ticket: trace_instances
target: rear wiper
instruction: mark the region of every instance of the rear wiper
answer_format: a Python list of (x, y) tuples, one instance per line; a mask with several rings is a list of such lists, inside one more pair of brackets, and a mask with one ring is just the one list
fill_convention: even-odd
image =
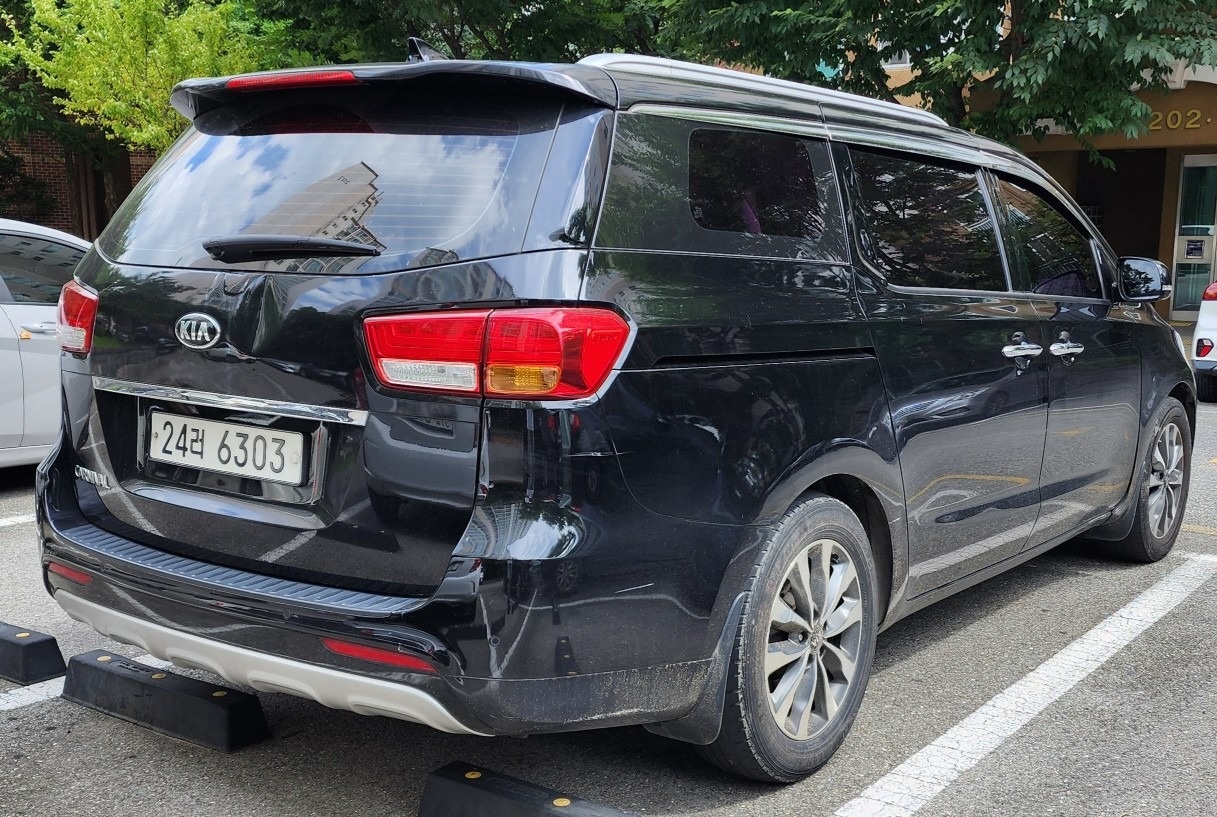
[(202, 246), (214, 260), (226, 263), (234, 263), (304, 257), (326, 256), (331, 257), (358, 256), (378, 256), (382, 252), (377, 246), (339, 239), (268, 234), (243, 234), (232, 236), (210, 238), (202, 242)]

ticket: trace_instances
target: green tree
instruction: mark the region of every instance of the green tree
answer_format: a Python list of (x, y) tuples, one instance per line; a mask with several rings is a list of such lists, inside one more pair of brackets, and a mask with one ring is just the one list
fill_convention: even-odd
[(662, 0), (585, 0), (579, 3), (557, 0), (347, 0), (340, 4), (327, 0), (248, 0), (261, 18), (285, 23), (282, 48), (293, 48), (324, 61), (404, 60), (407, 55), (407, 37), (420, 37), (456, 59), (515, 59), (545, 61), (574, 61), (590, 53), (618, 50), (649, 54), (665, 53)]
[[(930, 108), (950, 122), (1009, 142), (1026, 133), (1043, 137), (1049, 119), (1078, 135), (1085, 145), (1094, 135), (1116, 131), (1134, 137), (1145, 130), (1149, 109), (1134, 93), (1134, 88), (1164, 89), (1176, 60), (1198, 65), (1217, 65), (1217, 5), (1211, 0), (914, 0), (663, 0), (676, 36), (689, 56), (752, 66), (774, 75), (836, 87), (883, 99), (919, 95)], [(914, 76), (897, 87), (890, 87), (884, 61), (907, 53)]]
[(77, 124), (97, 126), (111, 137), (131, 146), (163, 151), (183, 129), (185, 123), (169, 104), (171, 87), (186, 77), (237, 73), (262, 67), (269, 61), (261, 45), (262, 34), (241, 5), (228, 2), (215, 3), (190, 0), (29, 0), (29, 13), (24, 25), (8, 13), (2, 18), (10, 36), (0, 43), (0, 64), (12, 70), (23, 70), (52, 92), (63, 113)]

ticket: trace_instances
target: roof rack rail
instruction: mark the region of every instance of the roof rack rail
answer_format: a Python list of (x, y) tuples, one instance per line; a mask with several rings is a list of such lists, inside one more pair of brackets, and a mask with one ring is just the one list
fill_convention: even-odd
[(834, 90), (730, 69), (649, 56), (611, 53), (587, 56), (579, 63), (617, 72), (652, 76), (661, 75), (676, 79), (704, 82), (787, 95), (794, 95), (842, 107), (871, 111), (882, 115), (946, 127), (946, 121), (930, 111)]

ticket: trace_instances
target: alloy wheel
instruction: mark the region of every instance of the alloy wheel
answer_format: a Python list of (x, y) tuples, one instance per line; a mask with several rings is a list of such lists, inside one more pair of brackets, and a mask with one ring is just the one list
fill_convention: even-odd
[(809, 740), (829, 725), (840, 708), (853, 682), (861, 648), (863, 610), (858, 571), (851, 557), (838, 542), (821, 538), (799, 552), (788, 568), (771, 607), (769, 634), (764, 663), (770, 711), (783, 733), (796, 740)]
[(1148, 503), (1150, 530), (1155, 539), (1163, 537), (1172, 529), (1178, 518), (1182, 500), (1186, 454), (1179, 427), (1171, 421), (1163, 427), (1154, 443), (1148, 489)]

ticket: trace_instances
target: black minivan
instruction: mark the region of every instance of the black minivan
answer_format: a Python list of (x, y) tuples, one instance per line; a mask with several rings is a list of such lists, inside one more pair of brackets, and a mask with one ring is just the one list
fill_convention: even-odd
[(37, 499), (45, 583), (66, 612), (112, 638), (245, 685), (469, 735), (518, 735), (631, 724), (693, 744), (723, 769), (761, 780), (792, 782), (823, 764), (846, 736), (862, 701), (880, 628), (1079, 535), (1122, 557), (1153, 562), (1171, 550), (1185, 512), (1196, 389), (1179, 337), (1155, 313), (1166, 271), (1157, 261), (1117, 258), (1077, 206), (1038, 167), (1007, 147), (949, 127), (928, 112), (732, 71), (645, 57), (602, 55), (571, 65), (441, 61), (273, 72), (181, 83), (172, 102), (194, 124), (134, 191), (62, 292), (59, 315), (64, 407), (62, 440), (38, 471)]

